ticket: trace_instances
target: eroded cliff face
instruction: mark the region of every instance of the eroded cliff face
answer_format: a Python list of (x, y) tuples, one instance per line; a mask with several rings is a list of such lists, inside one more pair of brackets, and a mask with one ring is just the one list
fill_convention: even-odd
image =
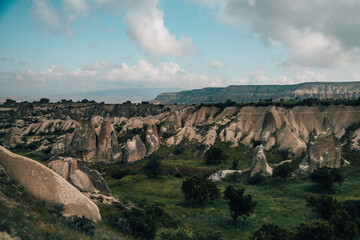
[[(128, 118), (121, 115), (117, 116), (111, 116), (104, 106), (94, 107), (91, 117), (78, 121), (67, 116), (60, 116), (61, 119), (43, 120), (15, 131), (9, 131), (5, 138), (18, 140), (36, 132), (49, 133), (56, 129), (65, 129), (76, 128), (73, 132), (60, 136), (59, 140), (52, 145), (51, 160), (57, 157), (70, 157), (87, 163), (102, 162), (131, 162), (139, 160), (157, 151), (161, 144), (170, 146), (182, 143), (197, 142), (203, 143), (207, 150), (217, 139), (228, 143), (230, 148), (241, 144), (252, 146), (255, 141), (259, 141), (263, 146), (265, 151), (274, 148), (278, 150), (288, 152), (290, 158), (296, 158), (304, 154), (308, 157), (306, 161), (310, 170), (323, 165), (338, 167), (341, 161), (341, 148), (339, 139), (343, 136), (347, 127), (360, 122), (360, 106), (352, 106), (332, 105), (327, 107), (323, 106), (299, 106), (288, 108), (272, 106), (264, 107), (239, 107), (233, 106), (224, 108), (203, 106), (173, 107), (163, 106), (167, 110), (154, 115), (150, 114), (145, 116), (137, 115)], [(359, 149), (360, 130), (354, 129), (351, 138), (350, 147)], [(81, 114), (81, 110), (76, 109), (77, 116)], [(108, 107), (113, 112), (116, 107)], [(87, 114), (89, 109), (84, 110)]]
[(353, 98), (357, 99), (360, 95), (360, 82), (311, 82), (292, 85), (233, 85), (223, 88), (207, 88), (185, 91), (159, 94), (152, 102), (166, 104), (173, 104), (175, 103), (188, 105), (193, 104), (209, 103), (224, 102), (228, 100), (239, 102), (255, 102), (261, 99), (269, 99), (271, 98), (276, 101), (280, 101), (280, 99), (292, 99), (299, 98), (303, 99), (310, 98), (324, 99), (337, 98), (346, 99)]

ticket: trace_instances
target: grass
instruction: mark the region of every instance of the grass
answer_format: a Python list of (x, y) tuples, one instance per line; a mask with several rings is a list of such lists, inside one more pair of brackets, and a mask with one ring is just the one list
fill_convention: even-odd
[[(180, 189), (183, 179), (168, 175), (157, 178), (150, 178), (139, 171), (136, 175), (129, 175), (117, 180), (107, 177), (106, 181), (114, 194), (122, 198), (137, 202), (143, 201), (164, 203), (169, 214), (179, 220), (183, 227), (191, 231), (200, 230), (207, 230), (220, 231), (225, 239), (247, 239), (251, 232), (265, 223), (275, 223), (293, 229), (301, 223), (314, 220), (316, 216), (306, 204), (306, 197), (310, 194), (325, 194), (318, 192), (313, 183), (299, 177), (285, 183), (280, 179), (269, 178), (260, 185), (247, 185), (247, 176), (242, 176), (240, 180), (236, 185), (246, 188), (245, 194), (251, 194), (258, 203), (253, 214), (245, 220), (241, 219), (233, 223), (225, 199), (218, 199), (212, 202), (208, 201), (203, 205), (194, 205), (186, 202)], [(187, 147), (182, 155), (172, 155), (171, 148), (159, 150), (159, 154), (170, 154), (163, 159), (163, 164), (171, 164), (182, 166), (186, 166), (201, 169), (210, 169), (214, 170), (223, 169), (231, 166), (231, 161), (218, 166), (204, 165), (204, 159), (193, 149), (197, 146)], [(347, 176), (342, 186), (337, 186), (333, 192), (326, 193), (341, 201), (360, 198), (360, 183), (359, 172), (360, 168), (356, 163), (356, 159), (352, 167), (342, 169), (343, 173)], [(242, 156), (243, 161), (239, 162), (240, 169), (250, 167), (248, 158), (253, 152), (243, 146), (227, 150), (230, 158)], [(225, 189), (229, 183), (219, 183), (218, 188)], [(225, 149), (225, 145), (217, 142), (217, 146)], [(137, 163), (140, 165), (145, 163)]]

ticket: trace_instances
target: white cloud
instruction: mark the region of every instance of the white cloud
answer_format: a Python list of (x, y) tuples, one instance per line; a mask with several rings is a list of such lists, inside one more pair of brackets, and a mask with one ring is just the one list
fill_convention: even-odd
[(359, 61), (360, 53), (360, 13), (360, 1), (354, 0), (340, 0), (336, 1), (320, 0), (271, 0), (221, 0), (216, 1), (208, 0), (193, 0), (191, 1), (206, 5), (217, 3), (220, 7), (219, 19), (243, 27), (261, 39), (265, 44), (274, 45), (282, 45), (290, 51), (288, 59), (282, 64), (285, 66), (300, 67), (298, 66), (328, 68), (349, 66)]
[(164, 12), (156, 8), (159, 1), (155, 1), (147, 1), (149, 2), (154, 2), (146, 8), (141, 5), (142, 7), (137, 6), (128, 10), (124, 18), (129, 27), (127, 33), (129, 36), (139, 47), (148, 51), (163, 55), (168, 54), (174, 56), (179, 56), (193, 54), (198, 52), (197, 48), (193, 44), (191, 38), (189, 38), (182, 36), (178, 39), (168, 30), (164, 24)]
[(199, 51), (194, 45), (191, 38), (182, 36), (178, 38), (173, 34), (169, 30), (165, 25), (164, 20), (164, 11), (157, 9), (159, 0), (124, 0), (120, 1), (112, 0), (95, 0), (95, 4), (90, 5), (86, 0), (63, 0), (63, 5), (61, 9), (55, 10), (46, 0), (34, 0), (34, 9), (33, 13), (40, 19), (44, 30), (49, 30), (55, 33), (72, 34), (71, 26), (73, 22), (88, 15), (92, 7), (105, 7), (111, 11), (116, 12), (121, 12), (125, 10), (124, 20), (128, 26), (127, 35), (135, 42), (139, 48), (149, 52), (164, 55), (181, 56), (195, 54)]
[(352, 79), (356, 81), (360, 81), (360, 74), (356, 74), (356, 73), (352, 75)]
[(108, 61), (101, 60), (101, 61), (94, 62), (89, 64), (87, 64), (83, 67), (87, 70), (107, 70), (114, 67), (114, 64), (113, 64)]
[(221, 61), (216, 61), (212, 62), (209, 66), (210, 68), (215, 69), (222, 69), (226, 68), (226, 64)]
[(304, 71), (304, 72), (297, 74), (297, 82), (323, 82), (327, 81), (327, 77), (326, 76), (321, 74), (317, 74), (311, 71)]

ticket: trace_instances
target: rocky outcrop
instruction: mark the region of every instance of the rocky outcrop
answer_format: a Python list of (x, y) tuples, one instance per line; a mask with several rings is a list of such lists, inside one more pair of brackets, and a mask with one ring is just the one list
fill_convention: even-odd
[(9, 147), (14, 147), (18, 144), (21, 144), (22, 142), (20, 134), (20, 129), (16, 127), (12, 127), (8, 133), (6, 135), (3, 141), (3, 145)]
[(229, 175), (235, 173), (239, 173), (240, 175), (245, 171), (243, 170), (224, 170), (217, 172), (211, 175), (209, 178), (210, 179), (215, 182), (219, 182), (224, 178)]
[(59, 203), (64, 204), (65, 208), (64, 212), (64, 216), (70, 216), (75, 215), (80, 217), (84, 215), (88, 218), (97, 221), (101, 220), (100, 213), (98, 207), (78, 190), (59, 175), (45, 166), (31, 159), (18, 155), (12, 153), (6, 149), (0, 146), (0, 165), (2, 165), (8, 176), (15, 179), (24, 187), (26, 191), (39, 199), (44, 200), (50, 203)]
[(133, 162), (141, 159), (145, 157), (147, 152), (146, 151), (146, 147), (138, 135), (135, 135), (132, 140), (128, 139), (124, 149), (124, 162)]
[(272, 175), (273, 169), (269, 166), (267, 162), (265, 153), (263, 145), (259, 145), (255, 148), (254, 152), (251, 169), (251, 173), (250, 176), (252, 177), (256, 175), (257, 174), (259, 174), (265, 177), (268, 177)]
[(79, 127), (80, 125), (77, 121), (73, 120), (68, 117), (66, 120), (57, 119), (53, 120), (46, 120), (42, 122), (36, 123), (31, 124), (30, 126), (26, 127), (21, 131), (21, 135), (28, 135), (30, 134), (35, 135), (46, 134), (50, 134), (58, 132), (67, 132), (75, 129)]
[(122, 160), (122, 151), (120, 148), (115, 131), (111, 124), (111, 119), (107, 116), (102, 123), (100, 131), (97, 137), (96, 152), (96, 158), (98, 161), (102, 161), (119, 162)]
[(317, 134), (316, 131), (313, 131), (310, 136), (310, 140), (308, 144), (307, 152), (307, 156), (303, 159), (299, 167), (302, 171), (314, 171), (314, 170), (324, 166), (330, 167), (337, 168), (341, 167), (341, 147), (339, 139), (335, 135), (332, 131), (328, 130), (328, 131)]
[(146, 154), (148, 156), (159, 149), (160, 145), (160, 139), (158, 134), (157, 127), (154, 125), (149, 125), (146, 132), (146, 138), (145, 143), (147, 151)]
[(95, 170), (88, 168), (86, 162), (79, 161), (75, 159), (71, 158), (63, 158), (61, 157), (48, 163), (47, 165), (66, 180), (75, 186), (83, 191), (92, 192), (97, 192), (105, 194), (110, 194), (111, 192), (105, 181), (99, 172)]

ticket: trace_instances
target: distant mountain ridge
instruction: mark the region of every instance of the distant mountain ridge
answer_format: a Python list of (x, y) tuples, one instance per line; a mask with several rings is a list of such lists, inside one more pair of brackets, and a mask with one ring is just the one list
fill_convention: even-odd
[(224, 102), (228, 99), (237, 102), (250, 102), (268, 99), (272, 98), (275, 101), (286, 100), (298, 98), (300, 99), (311, 98), (323, 99), (332, 98), (338, 98), (342, 99), (351, 98), (359, 98), (360, 94), (360, 82), (310, 82), (293, 85), (232, 85), (225, 87), (196, 89), (187, 91), (163, 93), (159, 94), (153, 101), (154, 103), (169, 104), (194, 104)]

